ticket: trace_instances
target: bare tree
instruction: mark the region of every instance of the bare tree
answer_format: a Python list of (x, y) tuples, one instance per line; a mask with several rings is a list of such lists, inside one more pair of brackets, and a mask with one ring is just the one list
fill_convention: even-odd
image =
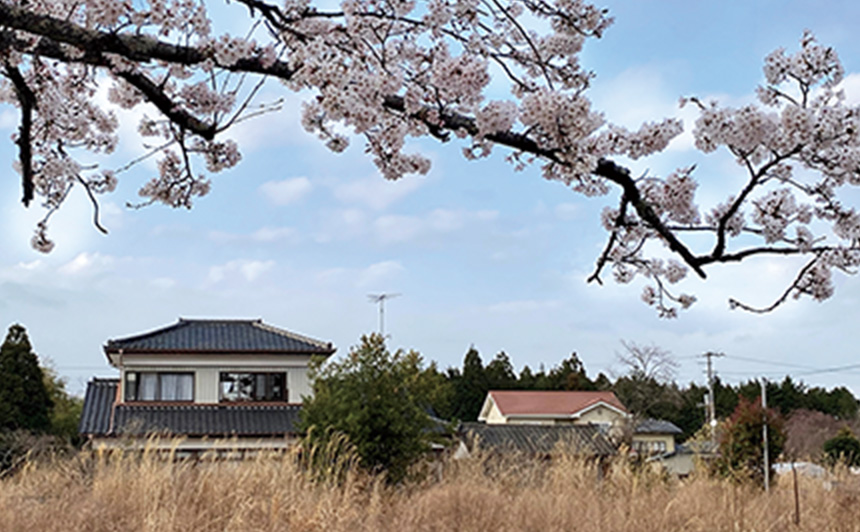
[(649, 345), (641, 345), (631, 341), (620, 341), (625, 352), (616, 352), (617, 361), (626, 368), (626, 374), (634, 380), (652, 380), (661, 384), (666, 384), (672, 382), (676, 375), (679, 365), (670, 352), (653, 344)]

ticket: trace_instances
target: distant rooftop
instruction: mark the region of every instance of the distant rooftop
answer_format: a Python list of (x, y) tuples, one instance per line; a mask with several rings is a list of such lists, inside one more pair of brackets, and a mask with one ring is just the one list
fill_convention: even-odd
[(488, 392), (501, 413), (506, 416), (527, 415), (556, 415), (563, 416), (572, 415), (601, 403), (605, 404), (617, 409), (623, 413), (628, 412), (612, 391), (493, 391)]
[(557, 451), (571, 451), (587, 456), (608, 456), (616, 454), (615, 448), (596, 426), (590, 425), (526, 425), (504, 424), (495, 425), (482, 423), (469, 422), (460, 424), (458, 432), (468, 447), (476, 446), (487, 451), (515, 451), (530, 454), (547, 454)]
[(302, 354), (331, 354), (336, 350), (331, 342), (323, 342), (263, 323), (261, 319), (190, 319), (180, 318), (177, 323), (148, 332), (124, 338), (108, 340), (104, 348), (106, 354), (117, 353), (121, 350), (125, 353), (182, 352), (285, 354), (289, 353)]

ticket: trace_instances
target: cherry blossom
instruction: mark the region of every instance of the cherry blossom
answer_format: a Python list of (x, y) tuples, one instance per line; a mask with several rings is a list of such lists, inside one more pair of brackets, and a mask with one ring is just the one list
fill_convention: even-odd
[[(833, 292), (833, 270), (852, 274), (860, 262), (860, 214), (839, 195), (848, 187), (860, 184), (860, 110), (847, 105), (838, 87), (844, 74), (836, 52), (805, 32), (795, 53), (780, 48), (766, 57), (757, 103), (735, 108), (685, 95), (679, 103), (696, 106), (699, 113), (692, 130), (696, 148), (705, 153), (730, 152), (745, 183), (714, 204), (698, 206), (695, 167), (684, 167), (666, 176), (634, 176), (616, 160), (647, 158), (664, 150), (684, 129), (680, 120), (656, 118), (633, 131), (607, 122), (588, 97), (593, 73), (581, 68), (578, 56), (587, 42), (598, 39), (613, 23), (607, 13), (581, 0), (344, 0), (338, 8), (317, 7), (308, 0), (239, 0), (227, 6), (249, 21), (245, 35), (216, 34), (203, 0), (0, 0), (0, 103), (17, 107), (21, 121), (13, 140), (19, 151), (14, 167), (21, 177), (24, 205), (37, 200), (46, 211), (31, 242), (36, 250), (50, 252), (49, 220), (75, 186), (83, 187), (91, 199), (98, 229), (98, 195), (111, 192), (127, 168), (103, 168), (105, 156), (117, 147), (117, 117), (93, 98), (100, 84), (109, 83), (108, 100), (126, 110), (148, 105), (138, 128), (157, 160), (157, 173), (138, 190), (143, 202), (187, 207), (210, 190), (211, 175), (239, 164), (242, 149), (226, 135), (234, 124), (276, 107), (254, 99), (265, 80), (273, 79), (304, 96), (301, 124), (335, 153), (359, 141), (387, 180), (431, 171), (428, 157), (405, 151), (411, 136), (458, 142), (467, 158), (487, 157), (495, 146), (504, 147), (515, 170), (538, 165), (541, 175), (587, 196), (618, 194), (617, 206), (605, 208), (601, 221), (609, 237), (589, 280), (599, 282), (606, 267), (618, 283), (643, 282), (641, 298), (666, 318), (695, 303), (695, 296), (676, 291), (692, 273), (703, 280), (709, 266), (763, 257), (804, 257), (806, 261), (789, 287), (769, 306), (759, 308), (731, 299), (732, 307), (766, 312), (792, 297), (828, 298)], [(509, 85), (510, 99), (486, 101), (486, 91), (493, 75)]]

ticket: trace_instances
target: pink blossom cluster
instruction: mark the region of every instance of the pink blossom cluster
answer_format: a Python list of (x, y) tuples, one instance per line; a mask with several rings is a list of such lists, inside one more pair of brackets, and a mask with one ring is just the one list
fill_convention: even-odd
[[(702, 277), (707, 265), (769, 255), (805, 255), (809, 260), (788, 292), (823, 299), (832, 292), (832, 270), (853, 271), (860, 242), (860, 214), (839, 197), (845, 187), (860, 184), (860, 110), (846, 104), (838, 86), (844, 74), (836, 52), (805, 33), (795, 54), (780, 49), (766, 57), (758, 104), (731, 108), (693, 98), (680, 99), (700, 109), (693, 131), (696, 147), (704, 153), (725, 150), (736, 160), (744, 183), (715, 205), (698, 207), (696, 169), (687, 166), (666, 176), (633, 177), (620, 171), (597, 172), (601, 165), (618, 157), (638, 159), (663, 151), (683, 130), (677, 119), (657, 119), (632, 130), (608, 123), (588, 98), (592, 73), (580, 67), (579, 55), (587, 38), (599, 37), (613, 21), (603, 10), (581, 0), (507, 0), (499, 2), (472, 0), (344, 0), (339, 7), (316, 5), (307, 0), (266, 1), (236, 0), (234, 8), (249, 18), (252, 31), (242, 35), (214, 35), (204, 0), (29, 0), (0, 0), (0, 5), (78, 26), (60, 42), (40, 24), (14, 29), (16, 46), (1, 51), (7, 69), (0, 79), (0, 102), (17, 106), (33, 120), (27, 132), (23, 124), (14, 141), (28, 135), (32, 156), (16, 169), (31, 173), (35, 193), (49, 214), (37, 227), (33, 247), (48, 252), (47, 217), (61, 205), (72, 186), (84, 186), (93, 195), (114, 190), (118, 173), (98, 168), (91, 158), (114, 150), (118, 123), (109, 109), (100, 108), (93, 98), (99, 82), (110, 78), (109, 101), (128, 110), (147, 102), (158, 110), (143, 117), (137, 131), (155, 140), (158, 173), (138, 191), (146, 201), (186, 207), (209, 190), (210, 180), (193, 167), (201, 162), (210, 174), (232, 167), (241, 160), (240, 147), (223, 136), (232, 125), (262, 111), (252, 101), (268, 75), (306, 96), (300, 121), (336, 154), (358, 139), (385, 179), (430, 171), (429, 158), (407, 151), (409, 137), (431, 136), (441, 140), (462, 139), (466, 157), (486, 157), (497, 143), (506, 145), (516, 170), (537, 163), (544, 178), (558, 181), (587, 196), (604, 195), (618, 185), (620, 206), (605, 210), (601, 220), (610, 237), (593, 278), (606, 266), (622, 284), (644, 277), (643, 300), (668, 318), (693, 304), (695, 296), (669, 291), (692, 271)], [(498, 74), (510, 86), (510, 100), (484, 101), (492, 75)], [(687, 234), (712, 236), (710, 249), (685, 245)], [(44, 49), (57, 58), (46, 61)]]

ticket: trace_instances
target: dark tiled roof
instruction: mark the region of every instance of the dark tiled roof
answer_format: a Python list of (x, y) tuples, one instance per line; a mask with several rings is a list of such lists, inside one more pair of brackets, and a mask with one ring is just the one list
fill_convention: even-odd
[(103, 379), (95, 378), (88, 383), (78, 429), (80, 434), (106, 434), (110, 428), (110, 421), (112, 409), (116, 396), (119, 383), (119, 379)]
[(537, 425), (491, 424), (469, 422), (461, 424), (459, 434), (466, 439), (467, 445), (475, 443), (484, 450), (517, 451), (529, 454), (547, 454), (559, 449), (566, 450), (571, 449), (588, 456), (606, 456), (615, 454), (616, 450), (595, 425)]
[(117, 405), (115, 410), (114, 433), (125, 435), (143, 435), (151, 433), (164, 433), (172, 435), (195, 436), (258, 436), (290, 434), (295, 433), (299, 418), (300, 405), (157, 405)]
[(118, 379), (94, 379), (88, 383), (79, 428), (81, 434), (97, 436), (142, 435), (153, 433), (163, 433), (181, 436), (257, 436), (295, 434), (301, 406), (294, 404), (228, 405), (196, 404), (114, 404), (119, 383)]
[(331, 354), (336, 350), (330, 342), (323, 342), (265, 324), (260, 320), (201, 320), (180, 318), (177, 323), (149, 332), (125, 338), (109, 340), (104, 349), (106, 353), (114, 353), (122, 349), (125, 353), (140, 352), (204, 352), (243, 353), (266, 353), (279, 354), (290, 353), (313, 354)]
[(649, 418), (642, 421), (637, 425), (635, 433), (639, 434), (681, 434), (684, 432), (677, 426), (669, 421)]

